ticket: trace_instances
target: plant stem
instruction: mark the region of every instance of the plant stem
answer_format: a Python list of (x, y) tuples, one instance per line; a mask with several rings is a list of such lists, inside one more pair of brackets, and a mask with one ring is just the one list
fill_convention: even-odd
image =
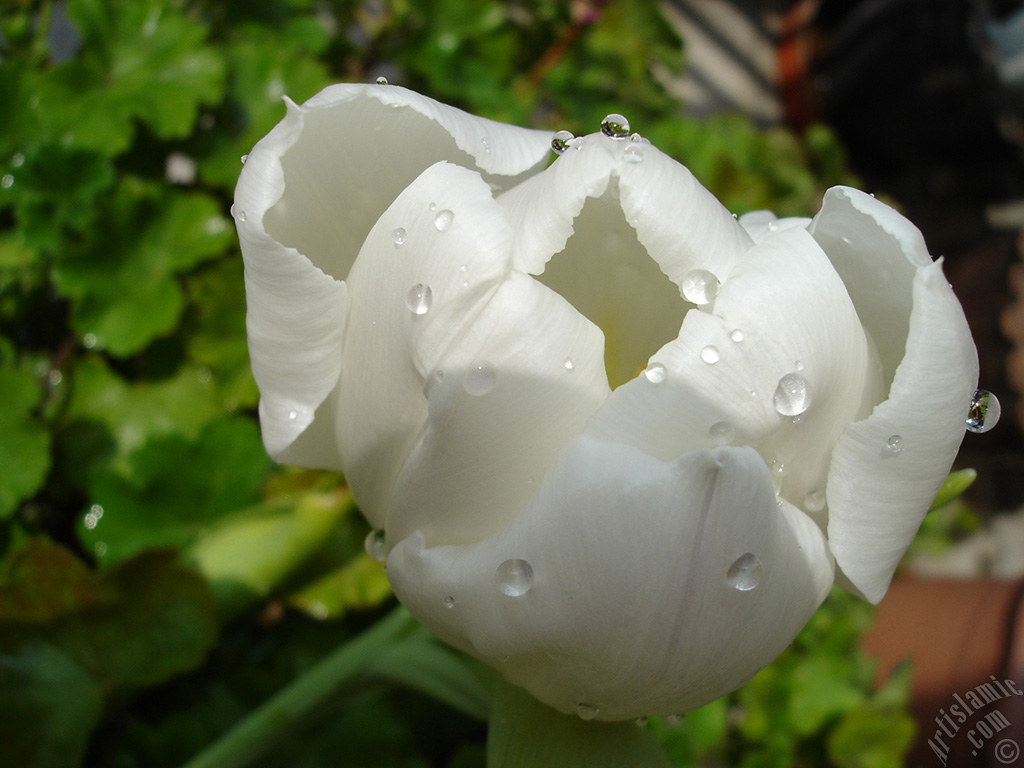
[(249, 764), (275, 744), (294, 727), (307, 719), (346, 686), (360, 679), (370, 661), (387, 645), (414, 630), (418, 625), (403, 607), (398, 607), (375, 625), (346, 643), (269, 700), (189, 762), (182, 768), (238, 768)]

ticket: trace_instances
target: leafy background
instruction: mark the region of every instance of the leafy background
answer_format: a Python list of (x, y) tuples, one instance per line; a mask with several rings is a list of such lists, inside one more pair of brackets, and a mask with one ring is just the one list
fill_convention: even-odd
[[(242, 265), (228, 208), (242, 155), (283, 116), (282, 94), (301, 102), (334, 80), (371, 81), (378, 75), (488, 117), (524, 125), (590, 132), (607, 112), (622, 111), (643, 134), (683, 161), (737, 213), (766, 206), (784, 215), (813, 213), (824, 187), (851, 179), (836, 139), (819, 125), (798, 136), (783, 129), (760, 130), (736, 115), (696, 123), (650, 78), (651, 67), (679, 70), (683, 48), (650, 2), (622, 0), (599, 7), (543, 0), (517, 2), (286, 0), (15, 0), (0, 10), (0, 629), (0, 764), (24, 766), (182, 766), (327, 654), (362, 634), (393, 606), (383, 569), (362, 550), (367, 531), (338, 475), (274, 467), (262, 452), (245, 341)], [(783, 657), (737, 693), (680, 719), (653, 719), (646, 725), (666, 747), (676, 765), (895, 767), (912, 739), (906, 669), (876, 689), (872, 662), (856, 648), (873, 615), (870, 607), (837, 592)], [(349, 686), (250, 761), (259, 766), (483, 766), (489, 674), (478, 666), (411, 629)], [(932, 540), (944, 540), (952, 523), (936, 528)]]

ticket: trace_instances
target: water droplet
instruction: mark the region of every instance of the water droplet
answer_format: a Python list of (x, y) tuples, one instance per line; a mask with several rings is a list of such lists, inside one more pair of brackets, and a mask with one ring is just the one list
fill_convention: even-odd
[(244, 210), (239, 210), (237, 213), (237, 219), (241, 222), (245, 222), (246, 220), (246, 214)]
[(802, 361), (798, 360), (796, 361), (795, 362), (794, 367), (797, 372), (801, 372), (803, 371), (805, 367)]
[(91, 530), (95, 528), (98, 522), (98, 518), (91, 513), (89, 513), (84, 516), (83, 524), (86, 529)]
[(554, 152), (559, 155), (563, 154), (569, 147), (571, 141), (576, 137), (569, 131), (565, 130), (561, 130), (555, 133), (551, 141), (551, 147)]
[(824, 490), (818, 489), (808, 492), (804, 499), (804, 508), (809, 512), (819, 512), (823, 510), (826, 504), (826, 496)]
[(635, 718), (634, 723), (639, 727), (644, 728), (648, 723), (648, 718), (643, 716)]
[(463, 263), (460, 267), (460, 272), (464, 273), (468, 272), (468, 265)]
[(767, 227), (770, 232), (774, 232), (778, 231), (779, 227), (778, 222), (774, 220), (768, 222)]
[(996, 396), (988, 391), (979, 389), (974, 394), (971, 402), (966, 421), (966, 429), (974, 433), (985, 433), (992, 429), (998, 422), (1001, 412), (1001, 406)]
[(771, 481), (776, 494), (780, 493), (782, 486), (783, 479), (788, 473), (788, 467), (782, 462), (776, 459), (772, 463), (769, 468)]
[(432, 291), (429, 286), (422, 284), (415, 284), (408, 292), (406, 298), (406, 305), (411, 312), (415, 315), (420, 316), (427, 314), (432, 304)]
[(732, 425), (725, 421), (718, 421), (709, 428), (708, 434), (714, 440), (716, 444), (723, 445), (730, 442), (734, 438), (735, 431)]
[(898, 455), (903, 452), (904, 446), (903, 439), (899, 434), (894, 434), (889, 437), (886, 444), (886, 452), (891, 455)]
[(444, 231), (448, 230), (452, 223), (455, 214), (450, 210), (445, 209), (438, 212), (434, 221), (435, 228), (439, 231)]
[(14, 177), (11, 173), (7, 173), (0, 177), (0, 184), (4, 189), (9, 188), (13, 185), (14, 181)]
[(103, 517), (104, 512), (104, 508), (99, 504), (93, 504), (90, 508), (90, 513), (95, 516), (97, 520)]
[(568, 142), (569, 146), (573, 148), (574, 150), (579, 151), (583, 149), (585, 144), (585, 137), (575, 137)]
[(364, 540), (364, 549), (371, 558), (378, 562), (384, 562), (386, 558), (385, 547), (385, 535), (383, 530), (371, 530), (366, 536)]
[(605, 135), (613, 139), (619, 140), (627, 138), (630, 132), (630, 126), (628, 120), (622, 115), (617, 113), (608, 114), (601, 122), (601, 132)]
[(242, 162), (242, 165), (245, 165), (245, 161), (249, 159), (249, 155), (243, 155), (239, 158)]
[(481, 142), (485, 154), (490, 153), (491, 149), (488, 138), (485, 136), (481, 138)]
[(375, 82), (379, 85), (388, 85), (388, 81), (386, 77), (381, 76), (376, 78)]
[(479, 362), (472, 366), (466, 374), (463, 384), (465, 390), (470, 394), (476, 396), (481, 396), (489, 392), (493, 387), (495, 383), (496, 373), (493, 365), (487, 362)]
[(23, 166), (25, 161), (25, 154), (18, 152), (13, 155), (11, 159), (11, 165), (16, 168)]
[(446, 595), (442, 601), (444, 607), (450, 609), (454, 607), (455, 603), (455, 599), (450, 595)]
[(437, 206), (436, 207), (436, 203), (432, 202), (431, 202), (428, 207), (431, 212), (435, 211)]
[(643, 159), (643, 153), (636, 145), (631, 144), (624, 149), (624, 161), (630, 163), (640, 163)]
[(82, 339), (83, 346), (88, 349), (94, 348), (97, 344), (98, 340), (96, 335), (92, 333), (86, 333)]
[(841, 239), (843, 243), (848, 245), (852, 244), (852, 240), (850, 237), (846, 236), (841, 236)]
[(510, 559), (500, 564), (495, 572), (499, 590), (504, 594), (511, 597), (517, 597), (526, 594), (531, 588), (533, 584), (533, 569), (527, 561), (520, 559)]
[(745, 337), (743, 331), (739, 329), (735, 329), (730, 333), (730, 337), (733, 342), (737, 343), (741, 343)]
[(405, 243), (407, 236), (406, 229), (399, 227), (393, 230), (391, 234), (392, 241), (397, 247)]
[(750, 591), (757, 587), (763, 575), (763, 566), (756, 556), (748, 552), (736, 559), (730, 567), (727, 573), (727, 581), (729, 585), (740, 591)]
[(288, 419), (291, 420), (296, 420), (298, 417), (298, 412), (295, 410), (290, 410), (287, 415)]
[(576, 713), (583, 720), (591, 720), (595, 718), (599, 712), (599, 708), (595, 705), (583, 702), (577, 704)]
[(565, 369), (570, 372), (574, 371), (575, 367), (574, 360), (570, 357), (565, 359), (563, 364)]
[(659, 384), (665, 381), (667, 374), (666, 368), (663, 364), (656, 362), (652, 362), (644, 369), (644, 375), (647, 380), (655, 384)]
[(637, 143), (651, 143), (645, 139), (638, 133), (634, 132), (629, 137), (630, 142)]
[(683, 279), (680, 290), (683, 298), (697, 305), (703, 305), (712, 302), (719, 292), (720, 282), (714, 274), (706, 270), (700, 269), (691, 270)]
[(718, 348), (713, 345), (707, 345), (702, 349), (700, 354), (702, 361), (708, 364), (716, 364), (720, 359), (720, 354)]
[(806, 411), (811, 401), (810, 391), (807, 381), (797, 373), (788, 373), (780, 379), (773, 397), (774, 408), (779, 414), (787, 416), (796, 416)]

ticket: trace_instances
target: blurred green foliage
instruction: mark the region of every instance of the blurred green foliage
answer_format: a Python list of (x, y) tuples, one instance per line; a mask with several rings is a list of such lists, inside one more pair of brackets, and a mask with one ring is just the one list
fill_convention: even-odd
[[(338, 475), (273, 468), (263, 453), (255, 420), (257, 397), (246, 354), (242, 268), (228, 210), (242, 155), (283, 116), (283, 94), (301, 102), (334, 80), (369, 81), (379, 75), (478, 114), (523, 125), (590, 132), (607, 112), (625, 112), (636, 129), (685, 163), (735, 212), (769, 207), (784, 215), (812, 214), (825, 187), (848, 180), (840, 149), (827, 131), (758, 130), (739, 115), (692, 123), (652, 74), (679, 71), (683, 48), (649, 0), (607, 2), (415, 0), (13, 0), (0, 11), (0, 369), (0, 764), (28, 766), (175, 766), (187, 760), (328, 653), (358, 635), (390, 595), (381, 567), (361, 552), (365, 530)], [(738, 693), (674, 723), (654, 720), (649, 726), (681, 767), (719, 759), (737, 765), (896, 765), (909, 737), (904, 678), (874, 691), (868, 662), (855, 650), (871, 609), (837, 594), (786, 655)], [(467, 692), (479, 666), (419, 635), (379, 660), (373, 679), (352, 690), (253, 764), (271, 766), (348, 765), (469, 768), (484, 765), (482, 713)]]

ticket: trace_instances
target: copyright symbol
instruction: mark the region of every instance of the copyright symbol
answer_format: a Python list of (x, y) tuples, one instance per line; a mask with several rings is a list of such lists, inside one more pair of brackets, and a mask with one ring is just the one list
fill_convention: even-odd
[(1002, 740), (995, 746), (994, 751), (995, 756), (998, 761), (1003, 764), (1008, 764), (1016, 761), (1019, 755), (1020, 751), (1019, 745), (1013, 740), (1008, 738)]

